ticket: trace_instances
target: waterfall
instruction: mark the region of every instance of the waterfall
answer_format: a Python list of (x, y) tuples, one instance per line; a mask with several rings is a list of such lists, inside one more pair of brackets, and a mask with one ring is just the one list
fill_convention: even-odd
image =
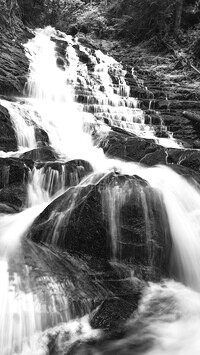
[[(37, 354), (35, 336), (40, 337), (43, 331), (60, 323), (69, 321), (72, 317), (68, 299), (65, 293), (71, 281), (66, 286), (52, 274), (39, 275), (37, 281), (33, 275), (33, 267), (27, 256), (22, 254), (23, 245), (27, 232), (41, 212), (48, 215), (51, 232), (44, 242), (57, 247), (60, 227), (69, 221), (71, 212), (75, 205), (81, 189), (90, 186), (95, 187), (112, 172), (131, 177), (139, 177), (149, 184), (156, 196), (161, 196), (166, 212), (172, 239), (172, 250), (170, 270), (170, 277), (186, 285), (184, 286), (172, 281), (163, 285), (150, 284), (141, 301), (138, 314), (145, 318), (144, 325), (157, 343), (153, 351), (148, 354), (188, 354), (188, 347), (179, 349), (176, 353), (174, 349), (180, 337), (180, 330), (195, 319), (197, 326), (200, 324), (200, 245), (199, 241), (200, 231), (200, 191), (168, 167), (160, 166), (148, 168), (136, 163), (128, 163), (115, 159), (106, 158), (102, 149), (92, 144), (97, 130), (100, 137), (109, 132), (111, 128), (123, 130), (138, 137), (149, 139), (164, 146), (180, 148), (178, 144), (173, 138), (156, 138), (153, 124), (146, 124), (144, 112), (140, 109), (138, 99), (130, 97), (130, 88), (124, 80), (125, 71), (117, 61), (98, 50), (86, 48), (75, 39), (51, 28), (35, 30), (35, 37), (24, 45), (30, 64), (29, 76), (24, 92), (25, 97), (11, 101), (1, 99), (0, 104), (7, 108), (15, 131), (18, 149), (16, 152), (0, 152), (1, 157), (14, 156), (20, 158), (27, 165), (28, 177), (25, 185), (26, 201), (21, 212), (13, 214), (0, 214), (0, 274), (2, 285), (0, 292), (0, 351), (1, 355), (25, 354)], [(131, 198), (132, 185), (125, 182), (120, 184), (115, 183), (98, 192), (101, 196), (102, 214), (111, 237), (110, 244), (112, 252), (111, 259), (113, 263), (118, 261), (118, 257), (121, 253), (121, 211), (127, 200)], [(151, 238), (151, 215), (144, 190), (139, 187), (142, 211), (145, 222), (145, 238), (148, 243)], [(42, 158), (34, 159), (33, 167), (31, 159), (24, 159), (23, 152), (46, 148), (56, 153), (56, 162)], [(148, 313), (152, 304), (165, 297), (164, 288), (166, 289), (167, 305), (161, 305), (163, 319), (153, 320), (152, 324), (148, 324)], [(88, 170), (89, 176), (68, 170), (67, 164), (73, 160), (87, 160), (93, 168)], [(63, 211), (51, 211), (51, 202), (66, 193), (71, 204)], [(169, 335), (167, 331), (167, 310), (176, 303), (176, 319), (171, 321)], [(165, 347), (174, 329), (178, 330), (170, 353)], [(185, 303), (190, 297), (195, 304), (185, 310), (183, 318), (178, 322), (178, 312), (183, 312)], [(43, 265), (37, 247), (30, 243), (29, 248), (37, 261)], [(46, 132), (49, 142), (37, 141), (37, 130)], [(60, 56), (56, 42), (61, 42), (64, 49), (65, 61)], [(10, 168), (6, 166), (4, 179), (8, 185)], [(191, 333), (189, 338), (198, 343), (196, 331), (194, 337)], [(47, 251), (49, 265), (53, 253)], [(83, 313), (91, 309), (87, 304)], [(194, 318), (194, 307), (199, 311)], [(196, 344), (192, 355), (197, 355)], [(164, 330), (158, 331), (161, 323)], [(186, 321), (187, 313), (191, 318)], [(83, 170), (83, 166), (79, 163), (79, 168)], [(70, 260), (70, 267), (74, 265)]]

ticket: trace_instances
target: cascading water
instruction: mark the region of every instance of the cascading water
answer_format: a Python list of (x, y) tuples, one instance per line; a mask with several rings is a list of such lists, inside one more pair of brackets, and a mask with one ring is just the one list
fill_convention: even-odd
[[(16, 134), (18, 146), (18, 152), (7, 154), (20, 156), (22, 151), (34, 149), (38, 146), (34, 127), (44, 130), (48, 135), (51, 147), (57, 152), (61, 166), (60, 171), (42, 162), (30, 170), (27, 190), (26, 209), (18, 214), (0, 216), (0, 273), (3, 286), (0, 291), (1, 314), (0, 319), (0, 351), (2, 355), (25, 354), (37, 354), (37, 345), (34, 339), (35, 334), (70, 318), (70, 311), (62, 287), (51, 277), (41, 278), (46, 284), (46, 293), (41, 295), (30, 280), (30, 268), (22, 262), (23, 273), (19, 270), (12, 270), (11, 265), (16, 255), (21, 255), (20, 241), (35, 219), (53, 199), (66, 190), (66, 170), (63, 163), (72, 159), (85, 159), (91, 163), (95, 172), (80, 183), (78, 176), (72, 174), (68, 187), (78, 185), (79, 188), (89, 185), (96, 185), (113, 170), (130, 176), (136, 175), (147, 181), (163, 198), (171, 230), (173, 249), (171, 275), (192, 289), (200, 292), (200, 275), (198, 271), (200, 266), (200, 245), (199, 241), (200, 225), (199, 219), (200, 203), (200, 192), (167, 167), (145, 168), (134, 163), (126, 163), (118, 160), (106, 159), (101, 149), (93, 146), (91, 134), (96, 129), (107, 131), (113, 126), (127, 130), (141, 137), (152, 138), (159, 141), (154, 135), (154, 128), (145, 124), (143, 111), (138, 108), (136, 99), (130, 97), (129, 87), (126, 85), (121, 68), (117, 62), (100, 51), (92, 51), (84, 47), (71, 37), (60, 33), (51, 28), (36, 30), (35, 37), (25, 45), (30, 64), (30, 71), (27, 86), (25, 90), (29, 97), (13, 102), (1, 100), (0, 103), (8, 109)], [(172, 298), (176, 300), (178, 312), (184, 309), (184, 300), (181, 295), (187, 299), (191, 297), (198, 312), (194, 318), (193, 305), (180, 321), (172, 319), (168, 335), (167, 307), (158, 320), (153, 319), (151, 325), (146, 318), (143, 323), (153, 337), (155, 344), (152, 352), (141, 351), (142, 354), (188, 354), (188, 349), (180, 346), (180, 331), (184, 325), (189, 326), (195, 317), (196, 324), (200, 325), (200, 316), (199, 312), (200, 295), (175, 283), (166, 283), (165, 287), (169, 306)], [(126, 184), (110, 186), (102, 192), (102, 208), (108, 222), (108, 228), (112, 237), (111, 244), (113, 261), (116, 261), (121, 237), (119, 225), (121, 209), (131, 193), (131, 186)], [(152, 285), (142, 300), (138, 313), (148, 317), (148, 310), (152, 302), (165, 296), (164, 286)], [(48, 241), (56, 243), (59, 238), (59, 228), (64, 219), (70, 218), (71, 208), (67, 216), (60, 213)], [(151, 238), (149, 213), (146, 199), (143, 194), (141, 198), (146, 227), (146, 237)], [(56, 53), (56, 40), (61, 40), (66, 48), (68, 67), (61, 61)], [(191, 354), (196, 355), (199, 344), (196, 332), (191, 337), (194, 344)], [(161, 139), (160, 144), (178, 147), (174, 140)], [(114, 72), (118, 77), (118, 83), (113, 85), (111, 78)], [(48, 306), (51, 310), (51, 316), (40, 310)], [(172, 342), (167, 346), (173, 330), (177, 331)], [(76, 204), (76, 199), (72, 197), (72, 205)], [(157, 329), (162, 324), (163, 332)], [(22, 280), (25, 274), (25, 286)], [(87, 64), (83, 61), (87, 57)], [(61, 69), (57, 64), (61, 63)], [(188, 313), (190, 318), (186, 319)], [(107, 126), (101, 123), (106, 122)], [(82, 56), (83, 60), (78, 59)]]

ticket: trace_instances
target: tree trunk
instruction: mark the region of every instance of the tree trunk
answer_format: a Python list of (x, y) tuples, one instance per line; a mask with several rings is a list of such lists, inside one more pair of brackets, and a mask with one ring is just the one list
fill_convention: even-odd
[(183, 5), (183, 0), (176, 0), (176, 5), (175, 16), (174, 33), (176, 37), (178, 33), (178, 32), (180, 29), (182, 17)]

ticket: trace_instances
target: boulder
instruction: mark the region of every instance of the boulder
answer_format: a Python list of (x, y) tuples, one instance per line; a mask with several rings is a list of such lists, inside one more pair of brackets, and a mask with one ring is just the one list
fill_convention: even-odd
[(32, 36), (24, 26), (21, 20), (21, 12), (17, 1), (8, 2), (4, 0), (2, 0), (0, 4), (0, 46), (1, 50), (0, 57), (0, 94), (22, 94), (24, 85), (26, 81), (26, 77), (28, 70), (29, 66), (29, 62), (25, 54), (24, 48), (21, 42), (26, 40)]
[(27, 184), (31, 165), (29, 161), (23, 161), (17, 158), (0, 158), (0, 213), (12, 213), (21, 211), (26, 205), (27, 197)]
[(93, 180), (89, 179), (90, 183), (80, 186), (69, 188), (66, 192), (51, 203), (40, 215), (35, 221), (28, 234), (28, 238), (36, 242), (43, 242), (51, 244), (55, 244), (73, 254), (77, 253), (104, 260), (117, 260), (129, 262), (137, 267), (137, 273), (148, 273), (147, 269), (151, 270), (149, 278), (159, 277), (168, 274), (169, 256), (171, 245), (171, 240), (167, 217), (164, 205), (161, 196), (149, 186), (147, 182), (136, 176), (128, 177), (113, 172), (104, 176), (93, 176)]
[(140, 163), (150, 166), (153, 166), (159, 164), (166, 165), (167, 163), (167, 149), (160, 147), (161, 148), (151, 153), (145, 155), (140, 161)]
[(43, 188), (47, 190), (52, 195), (54, 194), (62, 188), (66, 188), (71, 186), (75, 186), (79, 184), (81, 180), (93, 171), (91, 164), (84, 160), (71, 160), (66, 163), (58, 162), (59, 161), (53, 162), (41, 163), (37, 164), (37, 169), (42, 169), (44, 175), (43, 182)]
[(169, 163), (173, 163), (178, 164), (183, 166), (194, 170), (195, 171), (200, 172), (200, 151), (198, 150), (192, 150), (172, 149), (168, 149), (168, 156), (167, 160)]
[(129, 134), (121, 133), (110, 131), (106, 136), (101, 139), (100, 146), (108, 157), (119, 158), (128, 161), (138, 162), (146, 155), (153, 152), (161, 148), (154, 141), (153, 139), (146, 139), (135, 136), (133, 137), (129, 136)]
[(17, 141), (14, 128), (13, 128), (9, 113), (7, 109), (3, 106), (0, 105), (0, 150), (6, 151), (16, 151), (17, 149)]
[(47, 133), (41, 128), (35, 125), (35, 137), (37, 142), (37, 146), (40, 147), (49, 145), (50, 141), (49, 143), (49, 138)]
[(10, 185), (15, 184), (23, 184), (27, 182), (28, 178), (29, 171), (29, 167), (25, 164), (25, 162), (17, 158), (0, 158), (0, 189), (1, 189)]
[(44, 147), (35, 148), (35, 149), (28, 151), (24, 153), (19, 157), (22, 159), (26, 159), (36, 161), (53, 161), (57, 160), (59, 156), (58, 155), (52, 147), (48, 146), (44, 146)]
[(0, 190), (0, 212), (3, 213), (10, 213), (19, 212), (23, 210), (26, 206), (27, 196), (27, 185), (25, 184), (12, 184)]

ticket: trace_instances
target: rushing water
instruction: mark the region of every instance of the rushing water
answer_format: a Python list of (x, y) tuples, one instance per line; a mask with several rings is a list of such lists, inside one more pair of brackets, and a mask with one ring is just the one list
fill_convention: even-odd
[[(130, 324), (129, 337), (112, 343), (112, 349), (108, 346), (104, 353), (109, 354), (115, 353), (129, 354), (133, 353), (126, 349), (127, 343), (150, 339), (151, 343), (150, 351), (138, 346), (136, 353), (153, 355), (162, 354), (172, 355), (179, 354), (199, 355), (200, 347), (199, 335), (200, 319), (200, 245), (199, 241), (200, 231), (200, 192), (189, 184), (185, 179), (166, 167), (160, 166), (148, 169), (133, 163), (126, 163), (118, 160), (106, 159), (101, 149), (93, 146), (91, 134), (97, 128), (100, 134), (106, 134), (111, 125), (124, 129), (141, 137), (150, 138), (165, 146), (179, 147), (174, 139), (156, 139), (153, 125), (146, 125), (143, 111), (139, 109), (137, 100), (130, 96), (130, 90), (125, 81), (123, 68), (113, 59), (99, 51), (92, 51), (77, 43), (77, 40), (58, 32), (51, 28), (35, 31), (35, 37), (25, 45), (27, 55), (30, 61), (30, 71), (27, 85), (25, 89), (26, 98), (12, 102), (4, 100), (0, 101), (9, 111), (18, 142), (18, 152), (1, 152), (1, 156), (19, 156), (24, 152), (38, 147), (36, 136), (36, 127), (43, 130), (48, 134), (50, 145), (57, 152), (61, 164), (72, 159), (85, 159), (93, 165), (94, 173), (81, 182), (81, 186), (96, 184), (113, 169), (127, 175), (137, 175), (148, 181), (152, 187), (162, 193), (169, 221), (173, 245), (173, 252), (171, 266), (171, 275), (187, 286), (170, 281), (160, 285), (152, 284), (148, 286), (141, 300), (137, 316)], [(18, 214), (0, 215), (0, 275), (1, 279), (0, 298), (0, 355), (22, 354), (27, 355), (47, 354), (47, 335), (40, 337), (42, 331), (59, 323), (65, 322), (71, 318), (68, 302), (63, 289), (53, 276), (40, 275), (40, 279), (45, 285), (45, 291), (38, 286), (32, 276), (32, 268), (24, 262), (20, 245), (24, 235), (35, 219), (51, 201), (66, 190), (66, 170), (63, 164), (60, 172), (48, 166), (36, 166), (28, 174), (26, 209)], [(119, 222), (121, 208), (130, 194), (130, 185), (108, 187), (102, 195), (102, 205), (108, 216), (108, 221), (112, 242), (113, 259), (115, 260), (118, 250), (118, 241), (120, 237)], [(67, 332), (71, 331), (71, 342), (80, 338), (80, 325), (83, 321), (83, 339), (94, 335), (86, 319), (65, 325)], [(60, 40), (66, 45), (66, 56), (69, 66), (58, 68), (58, 56), (55, 39)], [(93, 68), (89, 74), (87, 65), (77, 55), (77, 47), (81, 56), (89, 58), (89, 65)], [(119, 84), (113, 84), (111, 78), (113, 74), (118, 74)], [(71, 185), (78, 185), (78, 176), (71, 176)], [(144, 200), (144, 208), (148, 224), (148, 210)], [(61, 213), (56, 224), (57, 228), (63, 217)], [(103, 353), (101, 348), (93, 353)], [(52, 233), (57, 238), (56, 228)], [(33, 252), (36, 259), (38, 250)], [(54, 36), (54, 41), (49, 39)]]

